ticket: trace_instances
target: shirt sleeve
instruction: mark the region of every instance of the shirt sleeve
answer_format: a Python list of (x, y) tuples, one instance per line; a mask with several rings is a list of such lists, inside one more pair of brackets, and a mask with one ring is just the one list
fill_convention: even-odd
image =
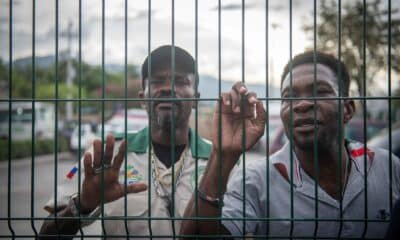
[[(393, 179), (392, 185), (393, 189), (392, 194), (393, 194), (392, 198), (395, 200), (396, 200), (400, 199), (400, 159), (393, 154), (392, 155), (393, 170), (392, 170), (394, 181)], [(391, 154), (390, 152), (389, 154)]]
[[(255, 168), (247, 167), (245, 173), (245, 177), (243, 177), (243, 167), (239, 167), (234, 170), (228, 183), (227, 190), (224, 196), (224, 205), (222, 211), (222, 217), (225, 219), (221, 222), (229, 232), (234, 236), (242, 236), (249, 233), (255, 233), (260, 223), (259, 218), (261, 214), (259, 192), (265, 182), (258, 176), (260, 176)], [(245, 210), (243, 215), (243, 209)]]

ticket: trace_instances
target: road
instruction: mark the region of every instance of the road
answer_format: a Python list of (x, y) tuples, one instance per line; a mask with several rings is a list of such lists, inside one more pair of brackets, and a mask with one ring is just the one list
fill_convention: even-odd
[[(55, 159), (54, 155), (47, 155), (35, 157), (34, 174), (33, 199), (32, 196), (32, 158), (13, 160), (11, 162), (11, 178), (9, 183), (8, 171), (9, 167), (8, 161), (0, 163), (0, 238), (7, 238), (8, 235), (11, 240), (12, 233), (8, 225), (7, 217), (8, 215), (12, 218), (9, 222), (13, 231), (18, 239), (33, 239), (35, 235), (35, 230), (39, 232), (43, 219), (49, 214), (42, 208), (54, 193), (55, 181)], [(67, 173), (77, 161), (77, 157), (68, 153), (62, 153), (58, 155), (57, 168), (57, 183), (63, 182)], [(246, 161), (263, 158), (260, 154), (249, 153), (246, 156)], [(8, 186), (11, 186), (10, 193), (10, 201), (8, 201)], [(32, 217), (34, 220), (30, 220)]]
[[(34, 235), (34, 227), (38, 232), (43, 220), (36, 220), (31, 222), (28, 218), (42, 218), (48, 216), (47, 212), (43, 210), (43, 205), (47, 202), (54, 191), (55, 167), (54, 155), (43, 156), (35, 157), (34, 166), (34, 177), (33, 200), (31, 196), (32, 188), (32, 158), (13, 160), (11, 162), (11, 178), (9, 183), (8, 165), (8, 161), (0, 163), (0, 180), (1, 184), (0, 189), (0, 236), (11, 235), (7, 220), (8, 213), (12, 218), (26, 218), (23, 220), (11, 220), (10, 224), (16, 236), (23, 235)], [(59, 183), (64, 179), (66, 173), (77, 161), (76, 157), (68, 153), (62, 153), (58, 155), (57, 178)], [(11, 187), (10, 201), (8, 201), (8, 188), (9, 184)], [(26, 237), (26, 239), (32, 239), (32, 237)], [(10, 206), (10, 211), (8, 210)]]

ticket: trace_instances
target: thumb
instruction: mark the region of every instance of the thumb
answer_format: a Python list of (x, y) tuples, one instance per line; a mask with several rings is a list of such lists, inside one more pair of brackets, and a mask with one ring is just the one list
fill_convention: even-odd
[(144, 191), (147, 189), (147, 185), (144, 183), (135, 183), (127, 185), (127, 190), (126, 188), (127, 194), (132, 193), (136, 193)]

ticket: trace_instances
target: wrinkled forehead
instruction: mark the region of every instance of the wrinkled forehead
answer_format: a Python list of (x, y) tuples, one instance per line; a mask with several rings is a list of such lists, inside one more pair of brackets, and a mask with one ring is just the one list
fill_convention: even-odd
[(337, 96), (339, 92), (339, 85), (337, 77), (335, 73), (328, 66), (321, 64), (306, 63), (296, 66), (292, 70), (292, 75), (289, 71), (283, 81), (281, 87), (281, 93), (288, 89), (290, 89), (291, 85), (294, 86), (300, 84), (313, 84), (315, 79), (316, 85), (321, 83), (330, 85), (331, 87), (336, 92)]
[(166, 62), (161, 62), (157, 64), (153, 64), (151, 67), (151, 71), (150, 72), (151, 76), (160, 75), (166, 75), (171, 76), (172, 74), (179, 75), (184, 75), (195, 74), (190, 71), (184, 65), (180, 64), (175, 64), (174, 66), (170, 63), (172, 62), (164, 61)]
[(193, 78), (191, 77), (195, 75), (194, 74), (190, 72), (184, 70), (176, 69), (173, 72), (170, 68), (166, 68), (164, 69), (159, 69), (153, 73), (152, 72), (151, 78), (166, 78), (171, 79), (176, 78), (174, 79), (183, 78)]

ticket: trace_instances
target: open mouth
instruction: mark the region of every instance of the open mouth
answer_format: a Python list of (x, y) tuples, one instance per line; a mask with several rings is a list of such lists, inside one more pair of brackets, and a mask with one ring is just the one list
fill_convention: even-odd
[(294, 128), (299, 131), (310, 131), (315, 129), (318, 128), (321, 123), (319, 120), (314, 121), (314, 119), (298, 119), (294, 121)]
[(179, 104), (175, 102), (159, 102), (155, 104), (155, 108), (159, 109), (160, 110), (172, 110), (172, 109), (175, 105), (175, 108), (179, 106)]

